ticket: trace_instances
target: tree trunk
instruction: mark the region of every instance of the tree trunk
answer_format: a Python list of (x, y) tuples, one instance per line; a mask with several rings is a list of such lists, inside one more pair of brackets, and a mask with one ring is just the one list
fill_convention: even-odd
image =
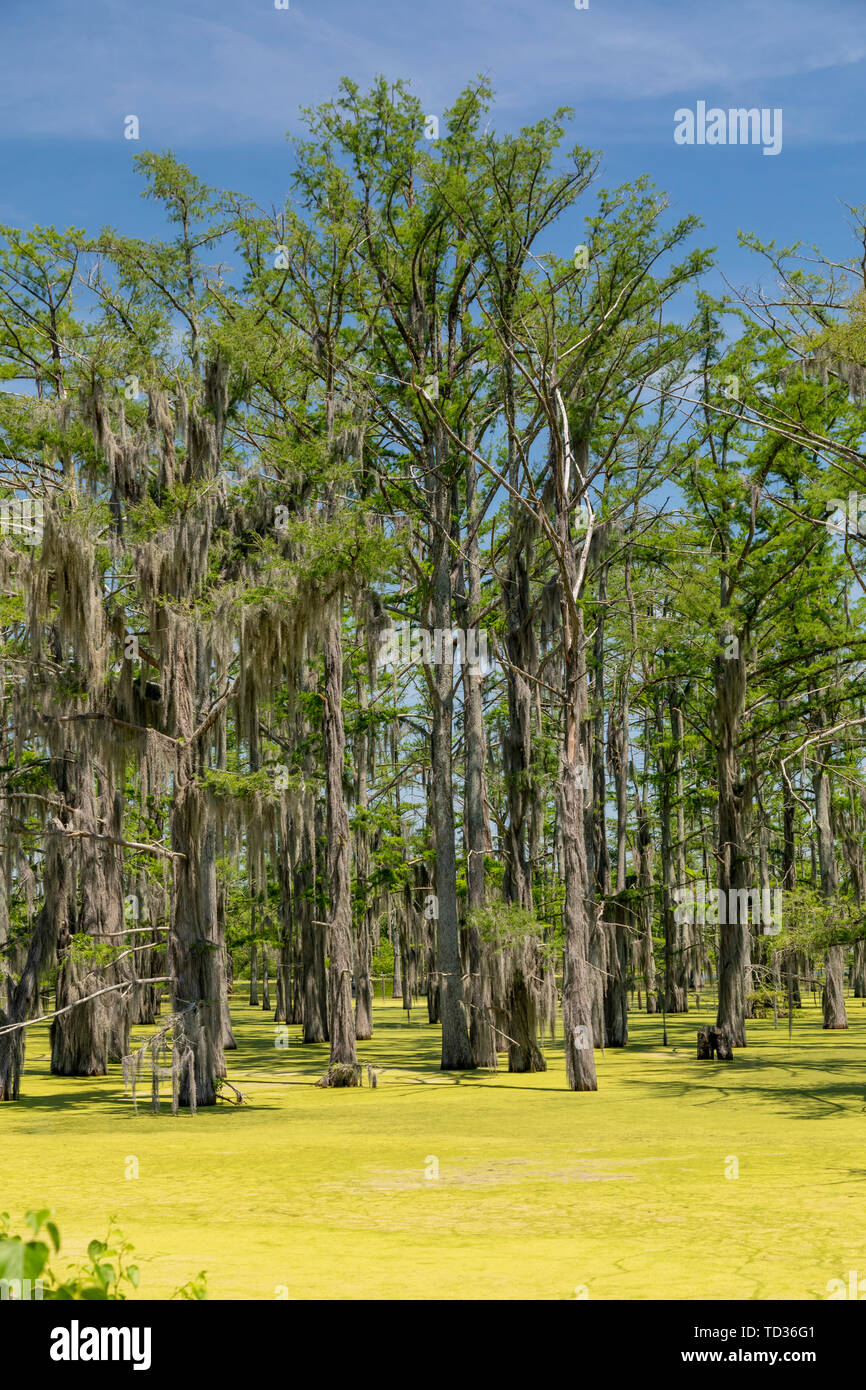
[(609, 949), (607, 959), (607, 975), (604, 998), (605, 1018), (605, 1032), (607, 1045), (613, 1047), (625, 1047), (628, 1042), (628, 962), (630, 935), (635, 923), (627, 896), (623, 895), (608, 898), (605, 909)]
[[(646, 993), (646, 1013), (653, 1014), (657, 1011), (658, 1001), (655, 980), (655, 964), (652, 933), (654, 909), (653, 845), (646, 798), (635, 788), (637, 875), (637, 884), (640, 895), (640, 936), (636, 946), (636, 969), (644, 977)], [(644, 744), (648, 747), (648, 737)]]
[[(37, 1004), (41, 978), (54, 962), (58, 942), (72, 907), (75, 879), (74, 859), (59, 836), (49, 836), (46, 844), (43, 882), (44, 900), (34, 922), (22, 973), (16, 985), (11, 987), (7, 1011), (0, 1008), (0, 1027), (24, 1022), (33, 1015)], [(17, 1028), (12, 1032), (0, 1033), (0, 1101), (16, 1101), (20, 1095), (20, 1081), (25, 1056), (26, 1028)], [(68, 823), (67, 814), (60, 812), (63, 823)]]
[(590, 973), (590, 891), (584, 827), (584, 780), (582, 764), (581, 724), (586, 715), (587, 701), (582, 609), (577, 602), (581, 585), (571, 531), (566, 469), (568, 447), (564, 458), (552, 442), (551, 450), (556, 488), (556, 534), (563, 645), (563, 740), (559, 769), (559, 809), (565, 889), (563, 911), (565, 937), (562, 1004), (563, 1012), (566, 1073), (570, 1089), (577, 1091), (597, 1090), (593, 1043), (592, 1003), (594, 991)]
[(271, 1008), (270, 995), (269, 962), (268, 946), (263, 942), (261, 948), (262, 978), (262, 1010), (269, 1012)]
[(432, 609), (434, 633), (438, 632), (442, 653), (435, 651), (430, 680), (432, 708), (432, 805), (435, 849), (435, 877), (437, 908), (437, 956), (442, 1034), (441, 1070), (470, 1070), (474, 1066), (464, 1005), (458, 919), (452, 757), (453, 686), (453, 649), (450, 637), (452, 621), (450, 489), (439, 485), (436, 494), (437, 527), (433, 542), (434, 555)]
[(194, 1054), (193, 1084), (184, 1067), (180, 1078), (179, 1101), (181, 1107), (213, 1105), (216, 1099), (215, 1079), (225, 1076), (222, 1009), (224, 993), (223, 942), (219, 940), (216, 907), (216, 855), (215, 832), (202, 791), (193, 779), (179, 780), (172, 825), (172, 844), (176, 854), (171, 938), (169, 956), (175, 1012), (185, 1011), (185, 1032)]
[[(259, 1002), (258, 993), (258, 953), (256, 941), (252, 939), (250, 949), (250, 970), (249, 1003), (250, 1007), (258, 1007)], [(255, 907), (251, 906), (251, 932), (255, 930)]]
[[(129, 1051), (129, 1014), (119, 991), (88, 1000), (97, 990), (131, 976), (127, 961), (106, 968), (93, 953), (106, 948), (123, 949), (122, 857), (120, 847), (84, 837), (80, 854), (80, 909), (76, 917), (71, 912), (68, 921), (69, 930), (63, 933), (59, 944), (63, 957), (57, 977), (56, 1006), (58, 1011), (79, 1000), (87, 1000), (54, 1020), (51, 1026), (51, 1073), (73, 1076), (105, 1075), (110, 1057), (117, 1061)], [(75, 813), (75, 825), (96, 832), (99, 819), (99, 804), (94, 789), (93, 769), (88, 758), (86, 740), (79, 747), (79, 805)], [(110, 793), (104, 798), (110, 802), (109, 834), (122, 839), (123, 801)], [(134, 935), (128, 944), (139, 945), (139, 938)]]
[[(369, 874), (370, 870), (370, 836), (367, 822), (368, 804), (368, 765), (373, 736), (362, 723), (355, 739), (355, 765), (356, 773), (355, 800), (361, 818), (355, 833), (356, 893), (358, 920), (355, 955), (355, 1035), (357, 1040), (367, 1040), (373, 1037), (373, 984), (371, 976), (373, 949), (373, 906), (370, 900)], [(363, 713), (368, 707), (367, 688), (363, 680), (359, 679), (357, 685), (359, 711)]]
[(508, 1045), (509, 1073), (541, 1072), (546, 1070), (546, 1062), (537, 1041), (537, 1019), (535, 993), (532, 983), (527, 981), (522, 970), (516, 968), (511, 976), (508, 994), (508, 1023), (510, 1038)]
[(294, 1020), (292, 1016), (292, 937), (293, 907), (291, 895), (291, 880), (290, 861), (285, 844), (281, 848), (277, 863), (277, 867), (280, 889), (280, 934), (276, 984), (276, 1003), (274, 1017), (275, 1023), (286, 1023)]
[[(813, 777), (813, 787), (815, 798), (815, 817), (822, 897), (829, 903), (835, 902), (838, 894), (838, 871), (836, 863), (831, 810), (830, 779), (823, 762), (819, 761)], [(823, 1029), (847, 1029), (848, 1023), (844, 994), (844, 955), (842, 945), (829, 946), (825, 959), (825, 980), (822, 997)], [(823, 754), (820, 750), (817, 757), (822, 760)], [(823, 712), (819, 717), (822, 724), (824, 720)]]
[[(316, 903), (314, 869), (308, 861), (300, 870), (303, 898), (303, 908), (301, 920), (301, 967), (303, 987), (303, 1043), (320, 1043), (327, 1040), (326, 995), (323, 987), (325, 974), (324, 957), (324, 937), (322, 929), (314, 922)], [(311, 854), (315, 852), (311, 843), (307, 849)]]
[(291, 944), (291, 952), (292, 968), (290, 977), (291, 999), (291, 1010), (288, 1022), (303, 1025), (303, 1004), (302, 983), (303, 975), (300, 932), (295, 932)]
[(389, 922), (389, 935), (393, 956), (392, 999), (402, 998), (403, 991), (401, 965), (401, 956), (400, 933), (392, 918)]
[[(484, 907), (486, 899), (485, 854), (491, 849), (491, 837), (485, 807), (485, 736), (483, 716), (483, 676), (479, 657), (477, 664), (464, 659), (462, 674), (464, 698), (464, 731), (466, 766), (464, 801), (464, 829), (467, 863), (467, 909), (470, 916), (467, 938), (470, 981), (467, 993), (470, 1010), (469, 1039), (475, 1067), (496, 1068), (497, 1060), (493, 1023), (489, 965), (478, 928), (471, 920), (471, 913)], [(466, 486), (467, 516), (470, 532), (467, 542), (467, 590), (463, 621), (467, 630), (478, 631), (481, 609), (481, 572), (478, 541), (475, 464), (471, 457), (467, 463)], [(480, 637), (471, 649), (480, 654)]]
[(356, 1039), (352, 1000), (352, 925), (350, 859), (351, 845), (349, 823), (343, 792), (345, 752), (345, 734), (342, 703), (343, 695), (343, 665), (341, 619), (342, 600), (333, 600), (327, 616), (324, 643), (324, 695), (323, 718), (327, 820), (327, 863), (330, 901), (328, 923), (329, 968), (328, 976), (330, 1067), (356, 1063)]
[[(745, 790), (740, 778), (738, 747), (740, 727), (745, 704), (746, 675), (744, 650), (745, 636), (741, 635), (737, 645), (737, 655), (719, 655), (716, 659), (715, 735), (717, 742), (719, 840), (718, 858), (719, 868), (718, 885), (726, 904), (732, 903), (731, 890), (748, 889), (748, 858), (744, 840), (744, 814)], [(717, 1025), (728, 1033), (734, 1047), (746, 1046), (746, 991), (750, 962), (750, 937), (748, 920), (740, 920), (742, 914), (726, 912), (726, 918), (737, 914), (738, 921), (720, 924)]]
[(505, 668), (508, 714), (502, 745), (503, 769), (507, 802), (507, 826), (505, 841), (504, 899), (531, 911), (532, 899), (530, 872), (526, 856), (526, 832), (531, 812), (532, 786), (531, 718), (532, 698), (530, 678), (535, 674), (537, 663), (537, 646), (531, 605), (527, 555), (529, 524), (525, 510), (516, 498), (520, 483), (520, 456), (516, 444), (514, 376), (514, 365), (509, 355), (505, 363), (505, 408), (508, 456), (508, 473), (511, 489), (507, 567), (502, 586), (505, 650), (508, 663)]
[(597, 1090), (593, 1049), (592, 991), (589, 976), (589, 923), (587, 911), (588, 878), (583, 830), (582, 781), (575, 760), (565, 757), (561, 766), (559, 793), (563, 831), (563, 864), (565, 880), (564, 922), (565, 938), (563, 994), (562, 999), (565, 1040), (566, 1073), (570, 1088), (577, 1091)]
[(839, 945), (833, 945), (828, 949), (825, 959), (825, 981), (822, 998), (823, 1020), (823, 1029), (847, 1029), (848, 1021), (844, 996), (844, 963), (843, 948)]

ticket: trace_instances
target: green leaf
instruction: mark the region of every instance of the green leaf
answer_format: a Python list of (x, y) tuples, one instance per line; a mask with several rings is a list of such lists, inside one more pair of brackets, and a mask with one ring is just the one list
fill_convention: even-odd
[(140, 1272), (138, 1267), (134, 1265), (130, 1265), (126, 1271), (126, 1275), (133, 1287), (138, 1288), (140, 1279)]
[(25, 1218), (26, 1224), (30, 1227), (34, 1234), (37, 1234), (43, 1224), (51, 1215), (51, 1210), (46, 1208), (38, 1211), (32, 1211), (28, 1212)]
[(89, 1244), (87, 1250), (88, 1258), (95, 1263), (107, 1248), (104, 1242), (97, 1240), (92, 1240)]
[(45, 1267), (49, 1254), (49, 1247), (42, 1242), (36, 1241), (25, 1243), (19, 1238), (0, 1240), (0, 1277), (11, 1279), (35, 1279), (40, 1275)]

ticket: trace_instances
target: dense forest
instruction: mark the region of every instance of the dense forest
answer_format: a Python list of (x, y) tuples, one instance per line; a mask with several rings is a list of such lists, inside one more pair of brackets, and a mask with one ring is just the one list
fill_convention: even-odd
[(330, 1051), (323, 1086), (362, 1085), (358, 1043), (371, 1038), (377, 990), (441, 1026), (441, 1069), (544, 1070), (546, 1042), (564, 1043), (567, 1086), (596, 1090), (595, 1050), (625, 1048), (635, 1010), (666, 1020), (714, 1000), (719, 1056), (749, 1045), (750, 1019), (788, 1026), (807, 993), (821, 1000), (813, 1030), (847, 1028), (851, 998), (866, 999), (866, 635), (862, 565), (866, 522), (866, 212), (839, 212), (850, 260), (742, 235), (755, 269), (751, 287), (715, 295), (714, 252), (646, 177), (606, 190), (597, 153), (569, 145), (566, 110), (509, 136), (494, 132), (487, 83), (468, 86), (435, 130), (406, 86), (380, 81), (367, 93), (345, 80), (333, 100), (306, 113), (285, 205), (262, 209), (243, 194), (210, 188), (169, 151), (137, 157), (144, 192), (164, 216), (165, 236), (146, 240), (114, 230), (0, 227), (0, 563), (3, 579), (0, 660), (0, 1099), (19, 1100), (30, 1024), (50, 1018), (51, 1071), (69, 1088), (121, 1061), (129, 1086), (166, 1083), (176, 1111), (244, 1099), (230, 1083), (233, 990)]

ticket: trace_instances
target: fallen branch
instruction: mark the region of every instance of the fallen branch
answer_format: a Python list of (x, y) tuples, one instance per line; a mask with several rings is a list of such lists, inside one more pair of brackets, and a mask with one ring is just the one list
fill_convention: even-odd
[(187, 856), (181, 853), (163, 847), (137, 842), (126, 841), (112, 836), (91, 831), (79, 830), (74, 831), (54, 829), (47, 829), (40, 833), (63, 836), (69, 838), (89, 838), (113, 844), (117, 846), (146, 852), (172, 859), (186, 860)]
[(170, 976), (128, 980), (105, 987), (72, 1003), (61, 1008), (33, 1019), (0, 1027), (0, 1036), (58, 1017), (81, 1005), (110, 992), (120, 989), (127, 989), (133, 986), (169, 982)]

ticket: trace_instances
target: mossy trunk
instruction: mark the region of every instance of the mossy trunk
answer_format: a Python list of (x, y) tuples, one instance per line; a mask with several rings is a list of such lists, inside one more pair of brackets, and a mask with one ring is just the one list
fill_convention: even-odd
[(215, 1105), (216, 1096), (215, 1081), (226, 1074), (223, 1040), (225, 987), (224, 942), (220, 939), (216, 906), (216, 834), (202, 791), (194, 780), (182, 781), (176, 797), (172, 827), (172, 845), (176, 855), (172, 917), (172, 931), (169, 956), (174, 1012), (185, 1012), (185, 1032), (193, 1054), (192, 1076), (184, 1067), (180, 1078), (179, 1103), (183, 1108)]
[[(830, 779), (823, 762), (824, 757), (830, 755), (822, 750), (818, 755), (821, 760), (813, 775), (813, 788), (815, 799), (815, 822), (817, 830), (817, 844), (822, 898), (832, 904), (838, 895), (838, 871), (836, 863), (832, 819)], [(825, 979), (822, 996), (823, 1028), (828, 1029), (846, 1029), (848, 1025), (844, 994), (844, 955), (842, 946), (834, 944), (827, 950), (825, 958)], [(823, 710), (818, 718), (824, 723)]]
[[(483, 712), (483, 673), (479, 656), (478, 662), (464, 660), (461, 674), (464, 698), (463, 714), (466, 767), (464, 798), (464, 834), (466, 851), (467, 910), (470, 917), (467, 933), (469, 1032), (470, 1046), (475, 1067), (496, 1068), (497, 1059), (492, 1023), (491, 986), (489, 964), (477, 926), (471, 921), (471, 913), (484, 907), (486, 899), (485, 855), (491, 848), (491, 837), (485, 807), (485, 736)], [(467, 523), (470, 531), (466, 543), (466, 593), (462, 608), (465, 630), (478, 632), (481, 612), (481, 573), (478, 538), (475, 464), (471, 458), (467, 461), (466, 484)], [(482, 649), (479, 636), (472, 648), (478, 655)]]
[(310, 902), (305, 909), (301, 923), (303, 1038), (304, 1043), (320, 1043), (327, 1040), (326, 1007), (326, 996), (324, 988), (325, 965), (324, 960), (324, 929), (313, 921), (314, 903)]
[(844, 960), (843, 949), (839, 944), (830, 947), (825, 956), (825, 980), (822, 996), (823, 1029), (847, 1029), (848, 1021), (844, 995)]
[[(360, 815), (360, 821), (355, 830), (355, 870), (356, 874), (357, 928), (355, 948), (355, 1040), (369, 1040), (373, 1035), (373, 984), (371, 976), (373, 951), (373, 907), (370, 901), (370, 834), (367, 822), (368, 806), (368, 765), (375, 747), (372, 732), (365, 727), (362, 721), (355, 740), (355, 802)], [(358, 710), (365, 711), (368, 706), (367, 686), (360, 678), (357, 683)]]
[(389, 920), (389, 937), (393, 954), (392, 987), (392, 999), (402, 998), (403, 986), (402, 987), (401, 955), (399, 933), (393, 921)]
[(274, 1022), (285, 1023), (292, 1021), (292, 936), (293, 906), (291, 896), (291, 876), (288, 858), (283, 852), (278, 858), (278, 872), (281, 890), (280, 917), (280, 939), (276, 973), (276, 996)]
[[(249, 1007), (258, 1007), (259, 1003), (258, 984), (258, 949), (256, 941), (252, 939), (250, 949), (250, 970), (249, 993)], [(251, 932), (255, 930), (255, 908), (251, 907)]]
[[(65, 929), (72, 902), (75, 882), (74, 860), (59, 836), (49, 836), (46, 845), (43, 881), (44, 895), (43, 904), (36, 916), (22, 972), (18, 982), (11, 988), (7, 1010), (0, 1009), (0, 1027), (24, 1022), (33, 1015), (37, 1007), (42, 976), (53, 965), (60, 936)], [(26, 1028), (17, 1028), (10, 1032), (0, 1034), (0, 1101), (17, 1101), (20, 1095), (20, 1080), (25, 1058)]]
[(343, 664), (340, 601), (334, 601), (327, 617), (324, 644), (324, 688), (323, 721), (327, 818), (327, 865), (329, 892), (328, 941), (329, 958), (328, 983), (330, 1050), (330, 1066), (353, 1066), (356, 1062), (356, 1039), (352, 1000), (352, 924), (350, 862), (351, 846), (349, 822), (343, 792), (345, 753), (345, 733), (342, 704), (343, 694)]
[(508, 1072), (540, 1072), (546, 1070), (546, 1062), (537, 1041), (538, 1025), (535, 997), (532, 983), (526, 979), (522, 971), (516, 969), (511, 977), (507, 1001), (507, 1014), (510, 1040), (508, 1044)]
[(619, 897), (611, 897), (604, 908), (607, 925), (608, 952), (604, 1000), (606, 1045), (612, 1047), (625, 1047), (628, 1042), (628, 972), (631, 930), (635, 925), (628, 901)]
[[(739, 767), (739, 740), (746, 692), (745, 635), (741, 635), (736, 645), (736, 655), (720, 655), (716, 658), (715, 681), (715, 730), (717, 762), (719, 844), (718, 849), (718, 884), (726, 904), (731, 902), (731, 890), (747, 890), (749, 860), (745, 842), (744, 823), (746, 794)], [(747, 980), (750, 968), (750, 932), (748, 920), (737, 914), (738, 921), (719, 924), (718, 1002), (717, 1025), (728, 1033), (734, 1047), (746, 1046), (746, 1002)]]
[(435, 852), (435, 888), (437, 907), (437, 965), (439, 981), (442, 1037), (441, 1070), (468, 1070), (474, 1067), (464, 1003), (463, 976), (459, 937), (452, 758), (453, 720), (453, 651), (450, 640), (452, 622), (451, 489), (440, 481), (436, 486), (432, 573), (433, 589), (431, 606), (434, 630), (440, 634), (441, 654), (436, 652), (429, 677), (432, 708), (431, 768), (432, 808)]
[(565, 936), (562, 1001), (567, 1084), (573, 1091), (595, 1091), (597, 1086), (593, 1046), (593, 985), (590, 975), (590, 918), (588, 906), (590, 892), (584, 825), (584, 781), (579, 730), (586, 711), (586, 675), (583, 648), (583, 623), (581, 610), (570, 599), (577, 587), (577, 574), (565, 507), (561, 495), (558, 499), (558, 525), (568, 587), (562, 595), (564, 662), (564, 739), (560, 762), (559, 785), (559, 817), (562, 839), (562, 859), (565, 888), (563, 914)]
[[(77, 914), (72, 907), (58, 945), (61, 958), (57, 979), (56, 1004), (58, 1011), (74, 1003), (78, 1006), (54, 1019), (50, 1029), (52, 1074), (74, 1076), (106, 1075), (109, 1060), (119, 1060), (129, 1052), (129, 1011), (120, 990), (90, 998), (100, 989), (135, 976), (130, 957), (114, 966), (104, 964), (104, 952), (120, 953), (124, 947), (122, 852), (118, 846), (90, 837), (89, 831), (97, 832), (101, 801), (94, 791), (94, 776), (84, 741), (79, 746), (79, 792), (74, 824), (85, 831), (79, 852), (80, 874), (80, 904)], [(117, 839), (122, 837), (123, 798), (109, 794), (108, 832)], [(127, 944), (139, 945), (139, 938), (132, 935)]]
[(426, 998), (429, 1024), (436, 1024), (440, 1023), (440, 1012), (441, 998), (437, 972), (433, 969), (428, 972), (426, 991)]
[(318, 895), (317, 890), (319, 809), (317, 805), (310, 824), (305, 825), (301, 849), (302, 860), (295, 873), (295, 901), (297, 915), (300, 921), (300, 992), (304, 1043), (320, 1043), (328, 1040), (327, 1017), (327, 1000), (325, 974), (325, 937), (321, 919), (318, 914)]
[(263, 943), (261, 947), (262, 979), (262, 1007), (263, 1011), (270, 1012), (271, 1008), (270, 989), (269, 960), (269, 955), (267, 946)]
[(640, 895), (639, 920), (639, 935), (634, 948), (636, 973), (644, 977), (646, 1012), (653, 1015), (657, 1010), (658, 1000), (655, 984), (655, 965), (652, 934), (654, 900), (653, 845), (646, 797), (635, 790), (637, 885)]
[[(517, 444), (515, 366), (509, 354), (504, 362), (504, 399), (508, 457), (507, 466), (510, 487), (508, 553), (502, 588), (505, 651), (509, 665), (505, 667), (508, 719), (501, 746), (507, 805), (503, 891), (504, 900), (531, 909), (532, 889), (526, 844), (534, 794), (532, 775), (532, 678), (536, 673), (538, 661), (535, 614), (532, 606), (529, 575), (530, 521), (519, 499), (521, 458)], [(512, 331), (506, 319), (505, 330), (508, 335)]]
[(290, 980), (291, 996), (291, 1009), (290, 1016), (288, 1021), (295, 1024), (303, 1024), (302, 963), (300, 934), (298, 931), (293, 938), (291, 949), (292, 969)]

